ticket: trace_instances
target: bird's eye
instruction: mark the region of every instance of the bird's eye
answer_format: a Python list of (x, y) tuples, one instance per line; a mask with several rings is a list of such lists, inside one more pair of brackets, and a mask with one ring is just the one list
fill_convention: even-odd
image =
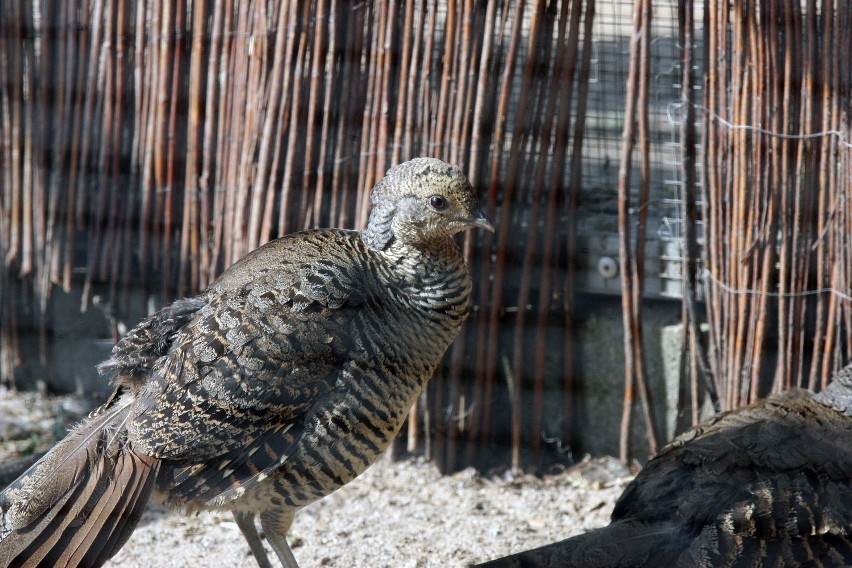
[(442, 196), (438, 195), (434, 195), (429, 198), (429, 203), (432, 208), (436, 210), (440, 210), (445, 209), (448, 203), (446, 198)]

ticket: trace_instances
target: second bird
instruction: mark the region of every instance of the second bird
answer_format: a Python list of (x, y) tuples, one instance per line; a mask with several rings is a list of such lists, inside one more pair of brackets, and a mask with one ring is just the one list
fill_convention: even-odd
[(455, 233), (477, 227), (494, 230), (481, 212), (469, 182), (457, 167), (432, 158), (419, 158), (394, 167), (372, 190), (368, 228), (361, 232), (329, 229), (300, 232), (268, 243), (236, 262), (201, 295), (173, 303), (139, 324), (122, 339), (99, 370), (117, 386), (112, 397), (0, 495), (0, 566), (98, 566), (115, 554), (128, 539), (150, 498), (186, 511), (231, 510), (260, 567), (271, 566), (254, 523), (258, 516), (267, 539), (285, 568), (298, 565), (285, 539), (297, 510), (344, 485), (365, 470), (386, 449), (469, 313), (471, 281), (463, 256), (452, 238)]

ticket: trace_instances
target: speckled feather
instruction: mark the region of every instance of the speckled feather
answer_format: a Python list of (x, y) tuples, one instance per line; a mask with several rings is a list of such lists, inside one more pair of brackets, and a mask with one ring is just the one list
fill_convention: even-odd
[[(468, 314), (471, 284), (465, 263), (451, 235), (475, 227), (492, 228), (476, 209), (476, 196), (459, 169), (438, 160), (424, 158), (398, 165), (373, 190), (371, 220), (363, 232), (326, 229), (296, 233), (269, 243), (240, 259), (198, 297), (177, 302), (142, 322), (117, 344), (110, 359), (99, 370), (117, 384), (116, 394), (63, 442), (0, 496), (0, 565), (40, 565), (18, 554), (26, 547), (47, 550), (46, 557), (63, 565), (77, 565), (69, 552), (54, 550), (54, 533), (60, 534), (66, 547), (98, 548), (86, 564), (99, 564), (114, 553), (136, 524), (124, 524), (108, 544), (99, 528), (107, 524), (96, 515), (79, 514), (74, 524), (50, 530), (52, 520), (65, 518), (77, 502), (99, 503), (108, 518), (114, 502), (133, 521), (151, 494), (181, 510), (232, 509), (261, 567), (269, 565), (252, 520), (258, 514), (270, 542), (284, 565), (296, 564), (283, 538), (297, 509), (337, 489), (363, 471), (387, 447)], [(80, 474), (114, 498), (106, 501), (80, 489)], [(116, 472), (135, 495), (129, 500), (113, 485)], [(23, 515), (21, 503), (33, 503)]]
[(804, 391), (789, 392), (714, 417), (672, 441), (641, 472), (618, 499), (609, 526), (561, 542), (482, 565), (492, 567), (543, 565), (622, 568), (648, 566), (711, 567), (757, 566), (814, 566), (835, 567), (852, 566), (852, 408), (849, 404), (852, 387), (852, 366), (837, 374), (829, 388), (816, 396)]

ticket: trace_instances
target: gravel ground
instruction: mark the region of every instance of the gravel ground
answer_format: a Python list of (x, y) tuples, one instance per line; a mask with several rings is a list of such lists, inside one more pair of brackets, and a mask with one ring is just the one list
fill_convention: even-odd
[[(315, 566), (389, 568), (463, 566), (539, 546), (606, 524), (616, 499), (629, 479), (614, 460), (589, 461), (556, 476), (540, 478), (531, 476), (486, 478), (471, 469), (443, 477), (433, 465), (422, 460), (391, 462), (385, 458), (344, 488), (299, 512), (289, 535), (290, 544), (302, 568)], [(256, 566), (248, 548), (230, 514), (205, 513), (188, 517), (152, 507), (148, 510), (130, 541), (107, 565), (111, 568)]]
[[(553, 476), (484, 476), (471, 469), (443, 477), (433, 464), (420, 459), (394, 461), (384, 458), (344, 488), (298, 512), (288, 538), (301, 567), (451, 567), (468, 565), (546, 544), (606, 524), (616, 499), (630, 479), (626, 470), (614, 459), (588, 460)], [(256, 566), (243, 537), (229, 513), (204, 513), (190, 517), (151, 505), (127, 545), (106, 565), (111, 568)], [(33, 393), (17, 393), (0, 389), (0, 488), (13, 479), (88, 411), (91, 405), (71, 397), (43, 397)]]
[(34, 392), (16, 392), (0, 387), (0, 489), (5, 487), (67, 433), (68, 428), (82, 419), (94, 407), (92, 403), (73, 396), (46, 397)]

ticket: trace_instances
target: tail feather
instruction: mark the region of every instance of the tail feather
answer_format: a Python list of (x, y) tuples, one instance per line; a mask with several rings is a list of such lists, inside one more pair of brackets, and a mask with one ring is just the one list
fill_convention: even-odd
[[(59, 535), (51, 525), (56, 520), (54, 515), (46, 515), (41, 518), (36, 518), (34, 522), (19, 528), (12, 528), (18, 524), (10, 509), (7, 509), (6, 504), (0, 498), (0, 552), (0, 568), (22, 566), (24, 558), (29, 558), (33, 566), (38, 566), (41, 559), (35, 557), (32, 550), (25, 551), (34, 541), (45, 540), (54, 535), (53, 542), (55, 542)], [(73, 502), (73, 492), (69, 492), (54, 505), (56, 510), (63, 508), (69, 501)]]
[(63, 543), (64, 555), (60, 561), (59, 565), (82, 566), (96, 566), (102, 564), (122, 546), (135, 528), (150, 495), (155, 477), (150, 474), (159, 462), (146, 456), (138, 456), (129, 451), (121, 453), (118, 457), (111, 475), (106, 470), (108, 464), (100, 461), (97, 474), (100, 480), (107, 480), (109, 484), (104, 493), (96, 497), (97, 490), (89, 500), (94, 502), (94, 506), (86, 516), (89, 522), (84, 523), (74, 532), (66, 531), (67, 544)]
[(27, 545), (20, 554), (13, 558), (10, 567), (61, 566), (60, 555), (64, 550), (63, 543), (63, 538), (73, 534), (73, 525), (75, 521), (83, 512), (86, 502), (86, 494), (92, 492), (88, 482), (76, 486), (68, 495), (68, 499), (63, 501), (62, 506), (55, 506), (44, 512), (43, 519), (49, 522), (42, 529), (40, 521), (36, 530), (26, 528), (12, 533), (8, 538), (14, 541), (18, 540)]
[(675, 566), (678, 558), (678, 548), (684, 546), (682, 535), (674, 524), (665, 522), (650, 526), (627, 521), (613, 523), (606, 527), (575, 536), (562, 541), (475, 565), (482, 568), (522, 568), (558, 566), (564, 568), (641, 568), (647, 566)]
[(155, 485), (159, 468), (159, 460), (135, 453), (127, 443), (123, 426), (130, 404), (119, 399), (98, 410), (0, 494), (0, 568), (49, 566), (54, 567), (99, 566), (118, 551), (135, 528)]

